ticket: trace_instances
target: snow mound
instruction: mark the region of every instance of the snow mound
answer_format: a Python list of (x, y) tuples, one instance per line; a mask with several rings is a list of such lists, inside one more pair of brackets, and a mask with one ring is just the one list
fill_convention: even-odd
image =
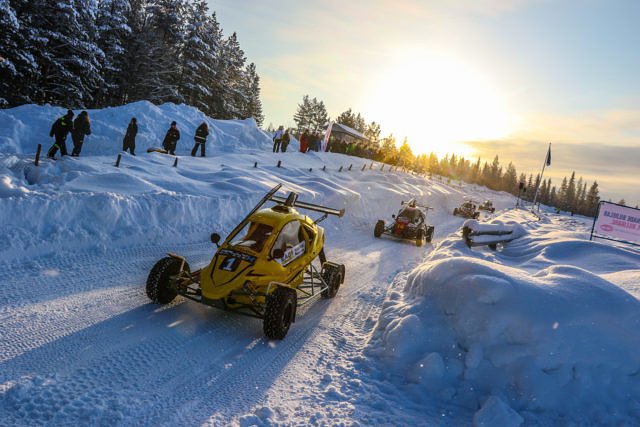
[[(396, 289), (389, 294), (365, 352), (375, 360), (387, 377), (419, 404), (428, 405), (436, 395), (444, 403), (463, 407), (474, 413), (474, 425), (519, 425), (524, 420), (539, 423), (563, 421), (580, 424), (637, 424), (640, 417), (640, 302), (628, 293), (594, 273), (573, 265), (548, 263), (537, 272), (505, 265), (509, 258), (498, 254), (487, 255), (464, 247), (458, 237), (450, 237)], [(542, 252), (555, 254), (556, 259), (567, 259), (566, 250), (571, 251), (571, 245)], [(591, 252), (596, 254), (601, 245), (591, 244)], [(536, 245), (536, 238), (529, 238), (529, 245)]]
[[(139, 129), (136, 141), (136, 152), (142, 152), (151, 147), (159, 147), (172, 121), (176, 121), (181, 132), (181, 137), (177, 145), (176, 154), (188, 154), (193, 146), (195, 130), (203, 122), (207, 122), (210, 132), (207, 143), (207, 152), (233, 152), (245, 149), (268, 149), (272, 144), (270, 136), (258, 128), (254, 119), (238, 120), (217, 120), (210, 118), (195, 107), (170, 103), (155, 105), (147, 101), (139, 101), (125, 105), (95, 110), (87, 110), (91, 121), (92, 134), (86, 137), (82, 151), (83, 155), (113, 154), (122, 148), (122, 140), (131, 117), (136, 117)], [(51, 126), (56, 119), (65, 114), (66, 109), (52, 106), (25, 105), (0, 111), (0, 153), (35, 153), (38, 142), (43, 145), (43, 150), (47, 150), (54, 140), (48, 136)], [(71, 137), (67, 137), (67, 148), (72, 147)], [(79, 115), (80, 110), (74, 112)]]

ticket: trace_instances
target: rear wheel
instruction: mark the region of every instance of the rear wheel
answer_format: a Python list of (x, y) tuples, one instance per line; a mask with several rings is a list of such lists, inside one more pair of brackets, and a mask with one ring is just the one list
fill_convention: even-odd
[(323, 290), (321, 294), (323, 298), (327, 299), (335, 297), (337, 293), (340, 286), (344, 279), (344, 274), (345, 270), (344, 265), (329, 264), (323, 266), (322, 277), (324, 281), (327, 285), (327, 289)]
[(427, 243), (430, 243), (432, 240), (434, 232), (434, 226), (429, 226), (427, 231), (426, 240)]
[(377, 238), (379, 238), (382, 234), (384, 231), (384, 227), (385, 225), (383, 220), (378, 220), (375, 226), (374, 231), (374, 236)]
[(263, 330), (265, 335), (270, 339), (283, 339), (286, 335), (293, 320), (294, 322), (297, 299), (295, 290), (282, 287), (278, 287), (272, 294), (267, 297), (267, 302), (263, 322)]
[(458, 215), (458, 208), (454, 208), (453, 215)]
[[(177, 293), (175, 286), (175, 277), (180, 271), (181, 260), (171, 257), (165, 257), (158, 261), (151, 270), (147, 279), (146, 286), (146, 292), (148, 297), (155, 303), (166, 304), (170, 302), (176, 297)], [(189, 265), (185, 261), (183, 269), (188, 273), (190, 272)]]
[(421, 246), (422, 246), (425, 235), (424, 230), (421, 228), (417, 230), (416, 235), (416, 246), (420, 247)]

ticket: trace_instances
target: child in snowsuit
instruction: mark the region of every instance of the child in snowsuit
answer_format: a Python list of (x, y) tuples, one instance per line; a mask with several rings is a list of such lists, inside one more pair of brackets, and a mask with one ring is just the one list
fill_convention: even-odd
[(208, 135), (208, 127), (207, 123), (203, 122), (196, 130), (194, 138), (195, 143), (193, 148), (191, 152), (191, 156), (195, 156), (197, 152), (198, 146), (200, 146), (201, 157), (205, 157), (205, 149), (206, 139)]
[(78, 117), (74, 120), (73, 125), (73, 129), (71, 132), (72, 139), (74, 147), (71, 156), (75, 157), (79, 157), (83, 144), (85, 136), (91, 134), (90, 124), (90, 120), (87, 111), (82, 111)]
[(67, 155), (66, 140), (67, 135), (73, 128), (73, 123), (72, 121), (74, 114), (72, 110), (68, 110), (66, 114), (55, 121), (50, 131), (50, 136), (55, 137), (55, 141), (48, 151), (47, 157), (54, 158), (56, 153), (59, 149), (62, 156)]
[(123, 152), (129, 150), (131, 155), (135, 155), (134, 150), (135, 152), (135, 140), (137, 133), (138, 129), (137, 124), (137, 120), (134, 116), (130, 122), (127, 128), (125, 136), (123, 140)]
[(180, 133), (177, 127), (177, 122), (173, 121), (170, 128), (167, 132), (163, 141), (162, 145), (164, 149), (171, 155), (175, 155), (175, 151), (177, 144), (177, 142), (180, 138)]

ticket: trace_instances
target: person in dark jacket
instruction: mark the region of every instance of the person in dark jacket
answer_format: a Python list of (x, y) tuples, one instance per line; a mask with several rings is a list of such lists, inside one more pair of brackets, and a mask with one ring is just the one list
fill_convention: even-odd
[(195, 156), (197, 152), (198, 146), (200, 146), (201, 157), (205, 157), (205, 149), (206, 139), (209, 133), (208, 131), (208, 127), (207, 123), (203, 122), (196, 130), (194, 138), (195, 143), (193, 148), (191, 152), (191, 156)]
[(281, 152), (286, 152), (288, 146), (290, 142), (290, 136), (288, 128), (284, 133), (281, 140)]
[(82, 111), (78, 117), (74, 120), (73, 125), (73, 129), (71, 132), (72, 139), (74, 147), (72, 151), (71, 156), (78, 157), (80, 154), (84, 140), (84, 137), (91, 134), (90, 124), (90, 120), (87, 111)]
[(164, 149), (171, 155), (175, 155), (175, 150), (177, 146), (177, 142), (180, 138), (180, 133), (177, 127), (177, 122), (173, 121), (170, 128), (167, 132), (164, 139), (162, 144)]
[(138, 130), (137, 124), (137, 120), (134, 116), (130, 122), (127, 128), (126, 133), (123, 140), (123, 152), (129, 150), (130, 154), (135, 156), (135, 140)]
[(73, 128), (73, 118), (74, 114), (72, 110), (68, 110), (66, 114), (55, 121), (50, 131), (50, 137), (55, 137), (55, 141), (48, 151), (47, 157), (55, 159), (55, 155), (59, 149), (62, 156), (67, 155), (66, 142), (66, 138), (69, 132), (71, 132)]

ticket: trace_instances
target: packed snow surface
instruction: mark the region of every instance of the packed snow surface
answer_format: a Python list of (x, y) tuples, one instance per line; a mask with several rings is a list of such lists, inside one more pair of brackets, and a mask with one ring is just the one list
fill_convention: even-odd
[[(0, 364), (0, 425), (356, 425), (637, 425), (640, 421), (640, 256), (637, 251), (588, 240), (590, 219), (542, 212), (541, 219), (524, 210), (513, 210), (514, 197), (475, 186), (398, 172), (375, 162), (333, 153), (271, 153), (271, 138), (251, 121), (213, 121), (189, 106), (142, 102), (91, 112), (92, 128), (80, 158), (32, 163), (37, 143), (51, 144), (48, 132), (52, 121), (66, 111), (60, 108), (28, 106), (0, 111)], [(327, 258), (346, 265), (347, 276), (335, 299), (320, 301), (301, 312), (283, 341), (265, 340), (260, 321), (221, 311), (179, 298), (165, 307), (149, 303), (143, 288), (150, 267), (169, 250), (186, 256), (193, 269), (207, 263), (214, 251), (208, 237), (211, 232), (227, 233), (276, 182), (300, 194), (300, 199), (346, 210), (345, 217), (325, 220)], [(418, 248), (414, 243), (372, 237), (375, 220), (390, 218), (410, 196), (434, 208), (426, 217), (435, 227), (434, 243)], [(517, 238), (495, 251), (483, 246), (468, 248), (459, 233), (464, 220), (451, 214), (467, 196), (492, 200), (497, 210), (472, 226), (477, 231), (511, 231)], [(173, 156), (145, 152), (147, 147), (158, 146), (173, 119), (182, 131), (176, 168)], [(123, 155), (119, 169), (113, 165), (131, 116), (139, 120), (138, 156)], [(211, 126), (206, 158), (190, 158), (194, 129), (205, 119)]]

